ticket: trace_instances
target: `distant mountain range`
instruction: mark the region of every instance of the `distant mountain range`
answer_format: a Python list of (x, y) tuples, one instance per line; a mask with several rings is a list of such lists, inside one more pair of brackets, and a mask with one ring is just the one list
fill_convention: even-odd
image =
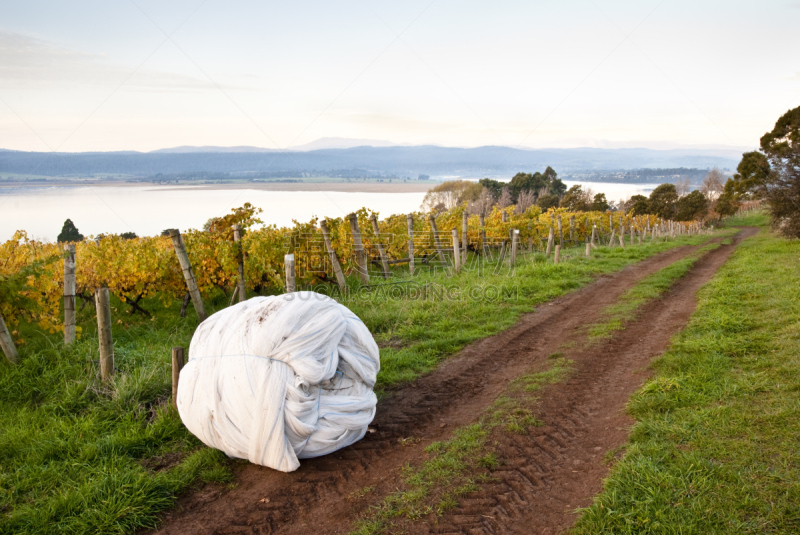
[(232, 176), (295, 177), (321, 176), (362, 177), (416, 177), (421, 174), (437, 177), (452, 177), (510, 176), (520, 171), (531, 172), (552, 166), (560, 175), (653, 168), (735, 169), (741, 157), (741, 151), (724, 149), (680, 149), (660, 150), (641, 148), (609, 149), (595, 148), (539, 149), (521, 149), (499, 146), (460, 148), (433, 146), (399, 146), (380, 141), (339, 138), (323, 138), (307, 145), (284, 151), (254, 147), (179, 147), (143, 153), (130, 151), (119, 152), (49, 153), (0, 150), (0, 177), (5, 173), (50, 176), (87, 176), (122, 175), (145, 178), (160, 175), (180, 176), (182, 181), (210, 174), (228, 174)]

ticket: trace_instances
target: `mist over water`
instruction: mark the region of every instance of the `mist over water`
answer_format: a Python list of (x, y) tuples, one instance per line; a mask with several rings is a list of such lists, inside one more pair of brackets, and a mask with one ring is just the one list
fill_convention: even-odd
[[(70, 218), (84, 236), (106, 233), (134, 232), (140, 236), (155, 235), (168, 228), (201, 228), (209, 218), (226, 214), (232, 209), (248, 202), (263, 209), (260, 218), (267, 224), (290, 226), (293, 219), (304, 223), (314, 217), (341, 217), (362, 207), (378, 211), (381, 217), (419, 210), (425, 193), (360, 193), (315, 191), (272, 191), (241, 189), (195, 189), (170, 186), (77, 186), (73, 187), (0, 188), (0, 240), (5, 241), (17, 230), (26, 230), (29, 236), (46, 241), (54, 241), (61, 230), (64, 220)], [(617, 200), (637, 194), (648, 195), (657, 184), (579, 183), (597, 193), (605, 193), (608, 200)], [(579, 182), (564, 181), (569, 187)]]

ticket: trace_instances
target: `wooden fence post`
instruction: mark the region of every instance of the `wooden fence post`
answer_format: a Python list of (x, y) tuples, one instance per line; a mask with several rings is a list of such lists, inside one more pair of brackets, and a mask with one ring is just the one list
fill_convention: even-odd
[(595, 223), (592, 229), (592, 233), (591, 237), (590, 246), (593, 249), (597, 247), (597, 244), (596, 246), (595, 241), (597, 238), (599, 242), (597, 227)]
[(413, 218), (413, 214), (408, 213), (407, 217), (408, 231), (408, 241), (409, 267), (410, 275), (414, 275), (415, 270), (414, 249), (414, 245)]
[(285, 254), (284, 259), (284, 263), (286, 283), (286, 293), (296, 292), (295, 275), (295, 259), (294, 254), (289, 254)]
[(558, 264), (560, 260), (560, 256), (561, 246), (557, 244), (555, 247), (554, 258), (554, 264)]
[(554, 240), (554, 228), (551, 226), (549, 230), (549, 235), (547, 243), (546, 252), (546, 257), (549, 257), (550, 254), (553, 246)]
[(385, 250), (383, 246), (380, 242), (380, 232), (377, 217), (374, 213), (370, 217), (372, 226), (376, 239), (376, 243), (379, 253), (383, 270), (383, 275), (384, 279), (388, 279), (390, 275), (389, 270), (388, 258), (387, 258)]
[(469, 215), (465, 210), (462, 214), (462, 255), (461, 262), (462, 266), (466, 265), (467, 261), (468, 243), (468, 223)]
[(562, 218), (560, 213), (557, 218), (558, 229), (559, 237), (559, 244), (562, 248), (564, 245), (564, 239), (563, 235)]
[(483, 256), (486, 252), (486, 246), (487, 248), (486, 239), (485, 222), (485, 218), (484, 214), (479, 214), (480, 236), (480, 251)]
[(101, 378), (104, 382), (109, 380), (114, 373), (114, 353), (111, 326), (111, 314), (108, 288), (100, 288), (95, 291), (95, 300), (97, 315)]
[(327, 221), (323, 219), (320, 222), (320, 227), (322, 231), (325, 244), (338, 284), (343, 294), (346, 287), (346, 281), (339, 262), (331, 242), (329, 230), (327, 225)]
[(517, 257), (519, 237), (519, 230), (515, 229), (511, 229), (510, 234), (511, 232), (511, 250), (510, 265), (513, 266), (515, 265)]
[(184, 347), (177, 346), (172, 348), (172, 398), (173, 404), (177, 409), (177, 396), (180, 372), (184, 365)]
[(74, 342), (76, 338), (76, 322), (75, 299), (76, 290), (75, 277), (75, 244), (68, 244), (66, 247), (66, 253), (64, 259), (64, 340), (65, 344), (70, 344)]
[(238, 286), (239, 302), (244, 302), (246, 299), (246, 291), (244, 269), (244, 253), (241, 241), (242, 236), (241, 225), (233, 224), (234, 240), (238, 248), (238, 270), (239, 278), (237, 286)]
[(503, 209), (501, 215), (501, 219), (503, 223), (507, 222), (508, 216), (507, 210)]
[(197, 314), (200, 321), (204, 321), (207, 317), (201, 295), (197, 286), (196, 282), (185, 246), (180, 233), (177, 229), (171, 229), (169, 233), (185, 279), (190, 296)]
[(574, 231), (575, 229), (575, 216), (573, 215), (571, 216), (570, 217), (570, 241), (571, 243), (575, 243)]
[(454, 256), (454, 265), (456, 273), (460, 273), (461, 269), (461, 265), (460, 258), (461, 258), (459, 242), (458, 230), (454, 228), (452, 231), (453, 248)]
[(0, 347), (10, 363), (15, 364), (19, 362), (19, 356), (15, 345), (2, 316), (0, 313)]
[(585, 251), (585, 255), (586, 257), (590, 257), (591, 255), (591, 247), (589, 241), (587, 241), (586, 244)]
[(432, 213), (429, 217), (430, 222), (438, 255), (441, 261), (447, 266), (447, 260), (444, 254), (442, 247), (438, 230), (436, 224), (435, 217)]
[(358, 219), (357, 214), (352, 213), (347, 217), (349, 217), (354, 246), (357, 267), (360, 276), (364, 284), (369, 284), (369, 275), (366, 262), (365, 254), (358, 224)]

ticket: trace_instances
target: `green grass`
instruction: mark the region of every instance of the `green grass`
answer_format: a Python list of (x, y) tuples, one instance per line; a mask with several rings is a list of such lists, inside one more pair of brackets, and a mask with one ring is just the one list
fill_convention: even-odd
[[(699, 294), (699, 306), (686, 329), (678, 335), (669, 351), (655, 363), (656, 374), (631, 400), (629, 410), (637, 420), (624, 458), (616, 464), (601, 495), (583, 513), (573, 533), (700, 533), (800, 533), (800, 373), (800, 242), (781, 239), (763, 229), (759, 235), (744, 241), (717, 275)], [(728, 222), (732, 225), (765, 225), (764, 215), (752, 214)]]
[[(230, 482), (232, 463), (219, 452), (205, 448), (186, 431), (170, 404), (170, 347), (187, 346), (197, 323), (191, 306), (185, 319), (178, 318), (179, 302), (165, 308), (156, 297), (141, 304), (155, 314), (153, 320), (127, 314), (128, 307), (113, 299), (116, 378), (107, 386), (98, 379), (96, 323), (91, 305), (78, 315), (84, 336), (69, 349), (56, 336), (38, 331), (34, 325), (19, 326), (28, 343), (20, 348), (22, 362), (16, 366), (0, 362), (0, 533), (130, 533), (140, 528), (155, 526), (161, 513), (174, 505), (177, 495), (202, 481)], [(377, 388), (379, 392), (419, 376), (471, 342), (496, 333), (514, 324), (522, 313), (531, 311), (535, 305), (580, 287), (598, 275), (613, 272), (639, 260), (680, 244), (703, 244), (707, 235), (618, 249), (599, 248), (588, 260), (577, 249), (564, 251), (569, 260), (555, 267), (538, 254), (535, 266), (525, 258), (513, 274), (480, 274), (476, 269), (451, 278), (441, 274), (420, 273), (414, 286), (432, 289), (428, 299), (393, 298), (374, 287), (346, 298), (343, 302), (362, 318), (381, 345), (382, 367)], [(505, 287), (496, 299), (473, 299), (463, 294), (442, 298), (435, 291), (440, 287), (491, 289)], [(207, 298), (207, 308), (212, 312), (228, 304), (224, 295)], [(507, 425), (528, 425), (527, 414), (519, 413)], [(402, 268), (395, 269), (402, 281)]]
[(493, 430), (525, 434), (531, 426), (542, 425), (534, 416), (533, 409), (538, 400), (536, 393), (546, 386), (560, 382), (567, 378), (572, 371), (572, 361), (559, 357), (548, 360), (549, 368), (543, 371), (525, 375), (511, 382), (505, 393), (498, 398), (475, 423), (458, 428), (449, 440), (431, 443), (425, 450), (427, 456), (420, 465), (415, 467), (408, 465), (403, 469), (402, 478), (404, 488), (386, 497), (355, 525), (352, 535), (369, 535), (387, 532), (399, 522), (415, 521), (431, 515), (439, 516), (458, 505), (457, 499), (479, 490), (479, 484), (492, 480), (490, 471), (498, 466), (500, 462), (489, 439)]

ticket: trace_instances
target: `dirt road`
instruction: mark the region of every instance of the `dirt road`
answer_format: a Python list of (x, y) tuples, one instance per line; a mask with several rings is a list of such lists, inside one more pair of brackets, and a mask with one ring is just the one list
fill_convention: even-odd
[(416, 521), (402, 527), (410, 533), (559, 533), (575, 521), (574, 509), (588, 505), (601, 488), (602, 479), (609, 471), (603, 455), (625, 444), (632, 419), (623, 412), (628, 398), (648, 378), (647, 365), (668, 346), (670, 338), (684, 327), (696, 305), (696, 292), (713, 276), (742, 239), (758, 231), (746, 228), (729, 244), (705, 254), (671, 290), (636, 313), (638, 318), (605, 342), (586, 346), (586, 327), (603, 319), (600, 312), (643, 278), (696, 251), (697, 247), (680, 247), (657, 255), (595, 282), (581, 290), (544, 305), (502, 333), (471, 345), (428, 375), (392, 393), (379, 404), (373, 432), (357, 444), (323, 458), (304, 461), (299, 470), (286, 474), (249, 464), (238, 473), (236, 487), (229, 491), (213, 488), (185, 497), (157, 533), (170, 534), (308, 534), (348, 533), (354, 520), (374, 501), (346, 499), (367, 486), (377, 499), (397, 489), (399, 468), (424, 457), (424, 448), (433, 441), (447, 439), (456, 427), (471, 423), (515, 379), (557, 352), (574, 361), (575, 371), (566, 382), (550, 386), (536, 409), (536, 417), (545, 423), (527, 435), (497, 434), (496, 450), (504, 463), (491, 473), (496, 480), (468, 497), (433, 524)]

